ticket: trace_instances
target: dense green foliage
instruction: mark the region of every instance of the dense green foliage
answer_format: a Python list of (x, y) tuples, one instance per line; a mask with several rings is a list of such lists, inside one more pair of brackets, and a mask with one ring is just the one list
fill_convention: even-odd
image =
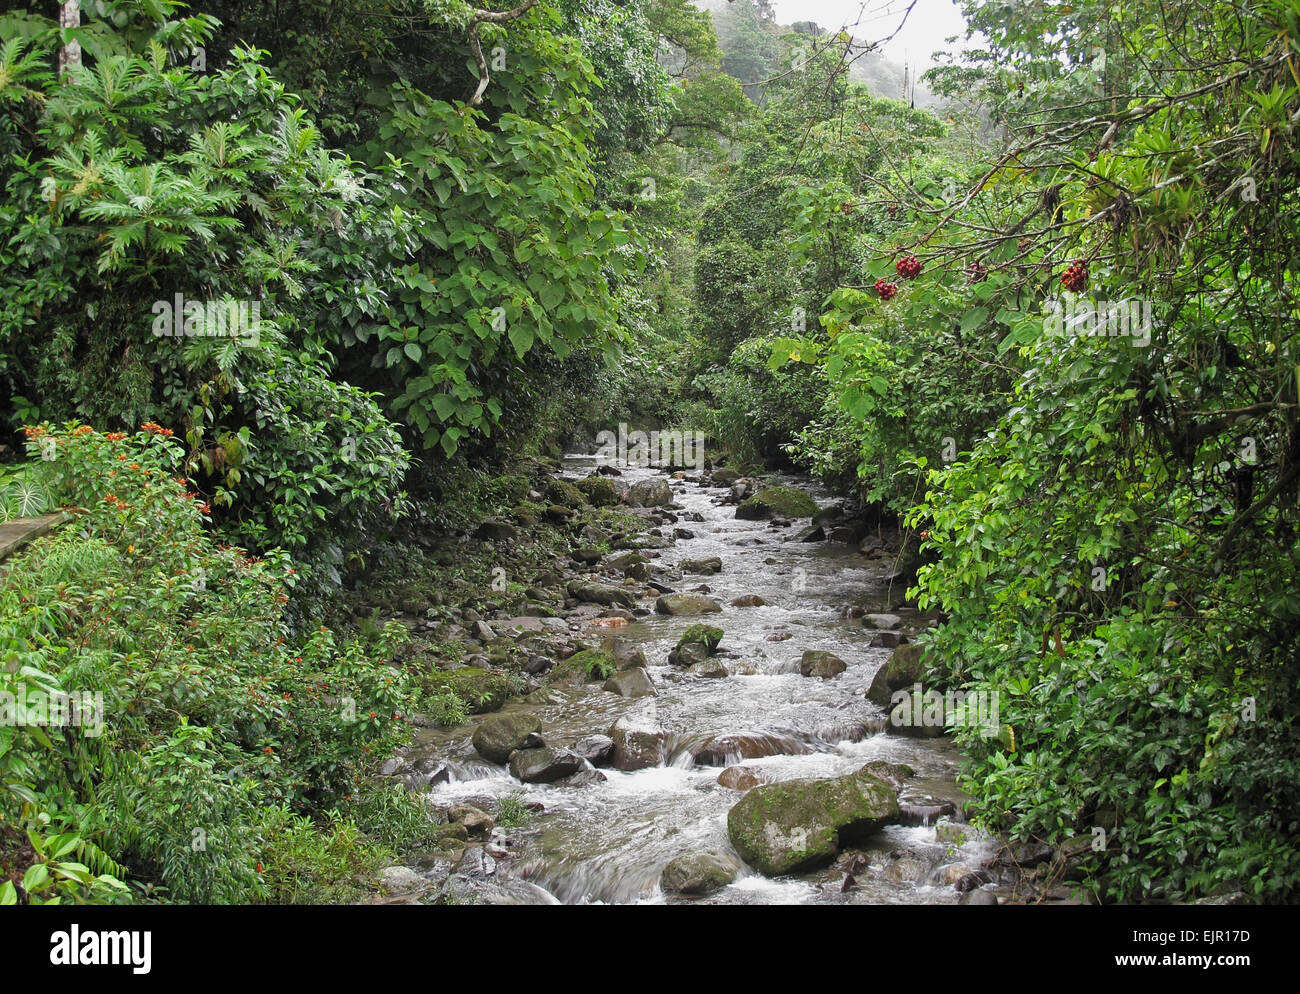
[[(833, 461), (846, 432), (858, 442), (863, 494), (903, 514), (921, 537), (920, 604), (948, 612), (932, 643), (932, 679), (1000, 694), (1011, 734), (984, 738), (976, 728), (958, 730), (971, 761), (966, 780), (987, 823), (1016, 835), (1056, 841), (1099, 828), (1110, 835), (1089, 861), (1095, 891), (1105, 899), (1187, 896), (1236, 885), (1262, 900), (1285, 900), (1297, 890), (1296, 660), (1300, 658), (1300, 603), (1293, 585), (1297, 564), (1297, 348), (1294, 293), (1297, 81), (1290, 66), (1300, 48), (1299, 7), (1277, 0), (1251, 7), (1076, 4), (1067, 18), (1043, 5), (969, 4), (968, 17), (993, 43), (968, 64), (934, 71), (938, 87), (980, 96), (1004, 129), (988, 148), (943, 148), (928, 130), (885, 147), (890, 160), (851, 208), (866, 217), (853, 236), (862, 264), (829, 295), (817, 332), (777, 342), (774, 365), (795, 359), (823, 370), (841, 418), (831, 432), (814, 423), (795, 446), (815, 467)], [(782, 235), (801, 250), (834, 232), (825, 207)], [(806, 201), (840, 196), (827, 177)]]
[[(1300, 18), (1298, 0), (1125, 4), (968, 0), (964, 12), (982, 47), (929, 74), (945, 112), (914, 110), (853, 80), (856, 41), (806, 22), (783, 29), (763, 0), (735, 0), (709, 15), (685, 0), (540, 0), (494, 19), (463, 0), (94, 1), (61, 33), (55, 3), (20, 3), (0, 17), (0, 521), (65, 508), (71, 523), (0, 566), (0, 689), (102, 693), (104, 735), (57, 734), (29, 722), (0, 722), (0, 901), (354, 900), (357, 877), (430, 834), (427, 813), (405, 793), (370, 783), (370, 762), (402, 742), (411, 708), (449, 726), (519, 690), (496, 670), (422, 671), (383, 610), (435, 617), (422, 551), (399, 555), (399, 534), (471, 533), (488, 514), (528, 527), (549, 510), (612, 513), (619, 491), (602, 476), (571, 486), (519, 466), (620, 421), (699, 428), (729, 465), (804, 467), (903, 528), (918, 605), (941, 616), (926, 654), (932, 682), (1000, 696), (1002, 733), (957, 727), (976, 814), (999, 832), (1057, 842), (1102, 829), (1106, 844), (1087, 856), (1088, 885), (1101, 900), (1186, 899), (1233, 887), (1261, 901), (1292, 901), (1300, 883), (1299, 599), (1300, 369), (1296, 292)], [(406, 606), (370, 603), (354, 634), (318, 626), (339, 587), (379, 581)], [(605, 676), (614, 663), (592, 649), (557, 668)], [(448, 567), (467, 589), (495, 589), (478, 562)], [(502, 823), (529, 817), (516, 797)]]

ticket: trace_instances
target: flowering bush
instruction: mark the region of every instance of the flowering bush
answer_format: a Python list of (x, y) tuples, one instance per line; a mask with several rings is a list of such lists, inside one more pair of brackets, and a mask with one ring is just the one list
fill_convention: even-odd
[[(364, 766), (403, 741), (414, 700), (407, 673), (387, 664), (405, 630), (392, 625), (371, 642), (340, 642), (325, 628), (296, 643), (285, 613), (296, 570), (278, 550), (260, 558), (216, 541), (203, 526), (207, 506), (176, 469), (184, 453), (166, 428), (147, 422), (136, 433), (101, 433), (81, 424), (26, 428), (33, 473), (44, 480), (55, 503), (70, 509), (73, 519), (54, 535), (17, 555), (0, 582), (0, 690), (100, 695), (102, 728), (68, 728), (61, 736), (21, 721), (0, 726), (0, 823), (30, 825), (68, 822), (148, 886), (162, 887), (171, 899), (202, 902), (253, 900), (265, 896), (274, 865), (256, 873), (264, 809), (274, 804), (308, 817), (345, 805)], [(100, 899), (89, 883), (76, 897)]]

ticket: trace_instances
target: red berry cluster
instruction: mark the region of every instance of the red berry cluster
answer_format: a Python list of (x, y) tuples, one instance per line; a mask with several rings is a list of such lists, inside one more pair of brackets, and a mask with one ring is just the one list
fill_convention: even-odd
[(1089, 275), (1086, 261), (1082, 259), (1075, 259), (1061, 276), (1061, 284), (1065, 290), (1076, 293), (1082, 292), (1086, 289)]
[(914, 278), (921, 272), (922, 266), (921, 262), (914, 256), (907, 256), (897, 261), (896, 266), (896, 270), (899, 276), (905, 279), (910, 279)]
[(975, 283), (981, 282), (987, 279), (987, 268), (980, 263), (975, 262), (966, 267), (966, 271), (968, 282)]
[(898, 289), (896, 284), (887, 281), (883, 279), (877, 279), (874, 284), (874, 288), (881, 298), (885, 300), (889, 300), (896, 295)]

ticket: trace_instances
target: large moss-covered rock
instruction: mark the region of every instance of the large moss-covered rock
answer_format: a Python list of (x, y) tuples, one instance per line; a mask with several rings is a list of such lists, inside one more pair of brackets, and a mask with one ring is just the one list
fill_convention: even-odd
[(865, 770), (848, 776), (824, 780), (797, 780), (754, 787), (728, 813), (728, 829), (733, 846), (746, 862), (768, 877), (818, 868), (830, 863), (838, 853), (841, 843), (858, 840), (899, 819), (899, 803), (890, 785)]
[(736, 518), (744, 520), (762, 520), (778, 515), (788, 517), (811, 517), (817, 510), (816, 502), (806, 493), (793, 487), (767, 487), (740, 503), (736, 511)]
[(529, 735), (541, 729), (540, 721), (535, 715), (516, 712), (508, 714), (496, 715), (483, 721), (475, 731), (471, 741), (476, 751), (491, 762), (504, 763), (509, 759), (510, 753), (521, 747)]
[(907, 643), (896, 648), (884, 665), (876, 672), (867, 694), (867, 698), (882, 707), (888, 708), (894, 692), (924, 681), (925, 669), (923, 657), (923, 647), (914, 643)]
[(464, 702), (471, 714), (487, 713), (499, 710), (510, 696), (510, 683), (506, 674), (477, 667), (465, 666), (457, 669), (436, 671), (423, 678), (426, 692), (433, 696), (445, 689), (450, 689)]
[(579, 481), (575, 486), (586, 498), (589, 503), (596, 507), (605, 507), (619, 504), (621, 495), (618, 487), (609, 477), (599, 476), (591, 476)]

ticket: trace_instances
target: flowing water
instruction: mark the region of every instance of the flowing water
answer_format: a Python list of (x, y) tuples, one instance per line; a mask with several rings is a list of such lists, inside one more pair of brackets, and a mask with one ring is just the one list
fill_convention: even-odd
[[(871, 865), (855, 872), (855, 885), (842, 891), (843, 868), (775, 879), (763, 878), (740, 863), (729, 843), (725, 816), (741, 795), (716, 783), (725, 765), (755, 766), (770, 781), (844, 775), (875, 759), (906, 763), (916, 770), (901, 794), (904, 802), (963, 801), (953, 779), (958, 758), (948, 739), (907, 738), (884, 733), (885, 712), (864, 697), (872, 678), (892, 650), (868, 647), (873, 631), (839, 613), (849, 603), (880, 611), (901, 602), (901, 591), (882, 582), (892, 565), (886, 559), (869, 560), (852, 545), (793, 541), (797, 527), (774, 527), (768, 522), (735, 520), (735, 508), (720, 503), (727, 490), (672, 480), (681, 525), (695, 534), (662, 551), (654, 565), (670, 569), (683, 559), (721, 558), (721, 573), (671, 581), (673, 589), (687, 592), (705, 583), (724, 611), (697, 618), (650, 615), (612, 632), (643, 649), (658, 696), (631, 700), (592, 687), (552, 693), (549, 705), (510, 704), (538, 713), (548, 745), (566, 745), (587, 734), (604, 733), (621, 716), (668, 732), (665, 764), (631, 773), (605, 768), (606, 782), (584, 786), (524, 785), (473, 752), (467, 728), (422, 735), (421, 750), (449, 761), (454, 779), (431, 790), (437, 805), (498, 799), (522, 789), (525, 800), (545, 807), (533, 824), (507, 833), (518, 857), (509, 861), (509, 900), (575, 903), (665, 902), (658, 878), (668, 860), (684, 853), (710, 851), (728, 856), (741, 866), (735, 882), (698, 902), (725, 904), (782, 903), (955, 903), (959, 897), (944, 869), (955, 862), (971, 868), (992, 849), (969, 832), (961, 844), (936, 839), (935, 825), (890, 826), (861, 848)], [(725, 629), (719, 653), (732, 676), (711, 679), (692, 676), (665, 661), (683, 630), (699, 620)], [(799, 658), (808, 649), (830, 650), (848, 664), (847, 671), (828, 681), (799, 675)], [(566, 458), (567, 471), (578, 478), (592, 471), (591, 456)], [(747, 608), (725, 606), (741, 594), (759, 594), (767, 605)], [(623, 484), (659, 474), (654, 469), (625, 469)], [(716, 736), (745, 737), (708, 745)], [(775, 752), (745, 760), (741, 753)], [(804, 480), (793, 482), (818, 495)]]

